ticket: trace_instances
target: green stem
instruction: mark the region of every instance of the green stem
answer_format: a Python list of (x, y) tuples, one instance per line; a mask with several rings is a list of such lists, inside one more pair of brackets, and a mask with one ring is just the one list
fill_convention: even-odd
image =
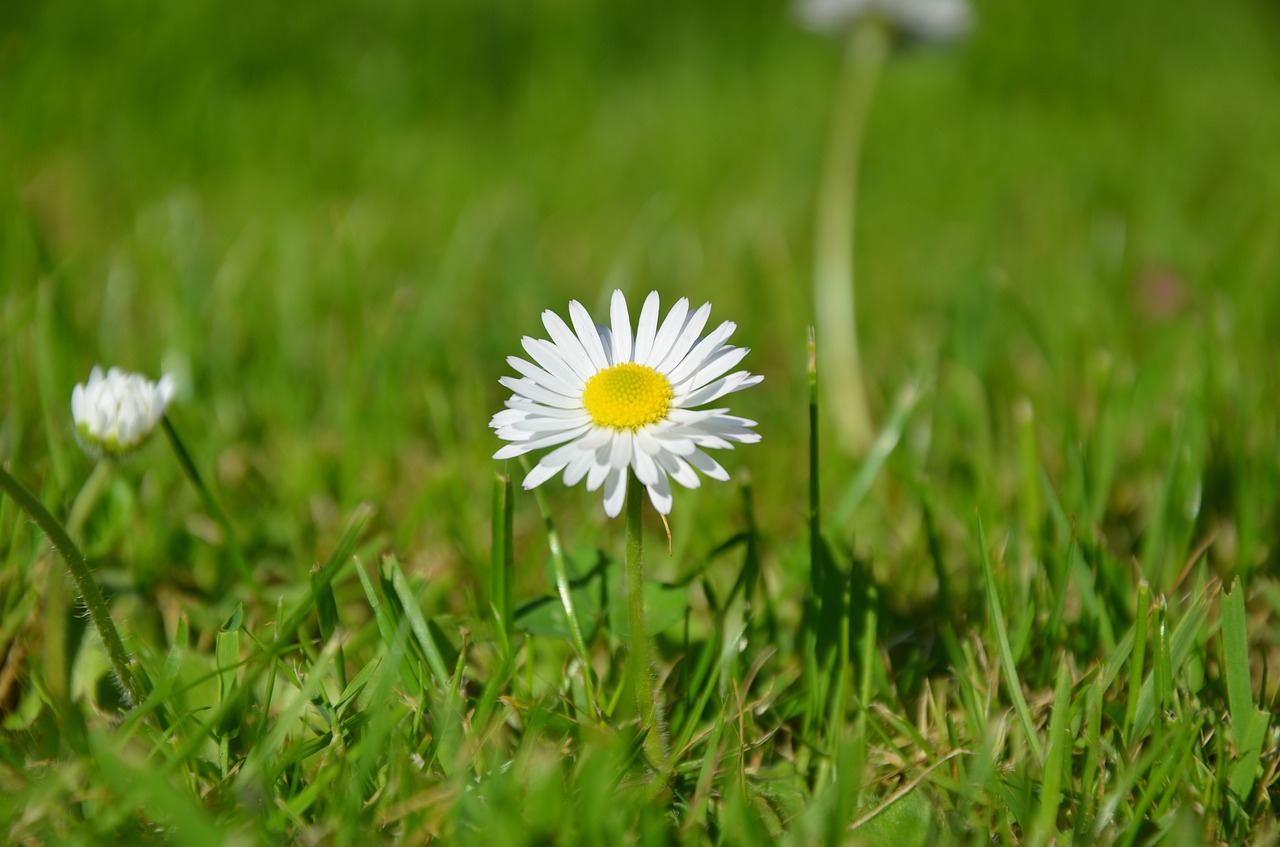
[(857, 339), (853, 259), (857, 185), (866, 122), (878, 77), (889, 48), (887, 31), (875, 20), (857, 24), (848, 36), (841, 77), (836, 89), (815, 217), (815, 257), (814, 304), (825, 383), (825, 396), (841, 447), (850, 455), (859, 456), (872, 444), (872, 424), (868, 408)]
[(134, 674), (124, 645), (111, 617), (105, 600), (81, 552), (63, 527), (34, 495), (4, 469), (0, 467), (0, 486), (36, 523), (50, 540), (69, 568), (94, 625), (98, 631), (112, 667), (129, 700), (136, 706), (143, 702), (146, 693)]
[(644, 746), (651, 763), (660, 774), (666, 772), (667, 762), (662, 715), (655, 700), (652, 673), (650, 644), (645, 624), (643, 585), (643, 516), (644, 488), (633, 471), (628, 470), (626, 501), (626, 557), (624, 573), (624, 582), (628, 607), (629, 652), (633, 685), (642, 731), (646, 732)]
[(205, 508), (218, 524), (222, 531), (227, 548), (231, 555), (237, 571), (247, 585), (253, 586), (252, 574), (238, 544), (228, 517), (218, 504), (199, 473), (189, 453), (167, 415), (162, 418), (163, 427), (182, 469), (195, 488)]

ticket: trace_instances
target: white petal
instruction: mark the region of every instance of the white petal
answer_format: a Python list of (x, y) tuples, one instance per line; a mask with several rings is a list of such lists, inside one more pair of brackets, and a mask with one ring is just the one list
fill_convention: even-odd
[(525, 377), (531, 379), (539, 385), (565, 397), (581, 399), (581, 389), (566, 383), (549, 372), (516, 356), (508, 356), (507, 361), (510, 366)]
[(611, 308), (612, 364), (630, 361), (632, 352), (632, 333), (626, 300), (621, 290), (615, 289), (612, 295)]
[(680, 298), (665, 318), (654, 339), (652, 347), (644, 360), (636, 359), (642, 364), (654, 366), (666, 357), (684, 325), (688, 310), (688, 298)]
[(588, 491), (595, 491), (602, 485), (612, 468), (610, 460), (611, 443), (599, 447), (592, 455), (593, 463), (587, 474), (586, 485)]
[(688, 458), (689, 462), (706, 476), (721, 481), (729, 481), (729, 476), (727, 471), (708, 455), (700, 450), (695, 450)]
[(657, 461), (665, 472), (682, 485), (690, 489), (700, 487), (701, 479), (687, 462), (679, 456), (669, 453), (664, 453), (657, 456)]
[(589, 429), (588, 425), (550, 434), (546, 436), (528, 441), (516, 442), (507, 445), (496, 452), (492, 458), (501, 459), (513, 458), (533, 450), (560, 444), (578, 437)]
[(698, 389), (724, 374), (739, 363), (749, 351), (749, 348), (725, 345), (713, 354), (688, 378), (688, 382), (683, 388), (686, 392)]
[(72, 415), (74, 423), (78, 425), (86, 421), (87, 415), (87, 403), (85, 395), (85, 387), (81, 384), (77, 384), (73, 389), (71, 403)]
[(710, 419), (720, 414), (727, 412), (728, 408), (696, 409), (680, 407), (676, 407), (669, 410), (667, 417), (667, 422), (671, 431), (686, 426), (697, 424)]
[(733, 446), (729, 441), (718, 435), (698, 432), (692, 435), (691, 438), (698, 448), (708, 449), (732, 450)]
[(590, 423), (590, 417), (583, 415), (576, 419), (563, 419), (527, 416), (521, 420), (495, 428), (498, 437), (508, 440), (528, 440), (539, 433), (547, 433), (580, 427)]
[(662, 434), (655, 436), (664, 451), (676, 456), (690, 456), (698, 447), (692, 439), (674, 433), (672, 434)]
[(626, 472), (615, 469), (611, 469), (605, 481), (605, 494), (604, 505), (606, 513), (609, 517), (616, 517), (621, 511), (625, 498), (627, 477)]
[(718, 415), (704, 422), (680, 428), (680, 434), (703, 447), (715, 447), (721, 449), (732, 449), (728, 441), (735, 441), (741, 443), (754, 443), (760, 440), (760, 434), (749, 428), (756, 422), (732, 416)]
[(655, 339), (659, 306), (659, 292), (653, 291), (647, 296), (643, 305), (637, 328), (637, 332), (633, 350), (632, 361), (643, 364), (647, 362)]
[(156, 385), (156, 392), (159, 399), (160, 407), (159, 411), (161, 416), (176, 393), (177, 389), (177, 383), (174, 377), (168, 374), (164, 374)]
[(660, 473), (658, 466), (651, 455), (640, 449), (634, 449), (632, 456), (631, 465), (639, 480), (646, 486), (654, 484)]
[(571, 366), (555, 345), (547, 341), (526, 336), (522, 340), (522, 345), (535, 362), (566, 384), (580, 386), (593, 372), (580, 373)]
[(559, 468), (563, 467), (569, 462), (584, 452), (591, 452), (582, 446), (585, 436), (557, 447), (542, 458), (540, 464), (545, 464)]
[(608, 360), (608, 364), (611, 366), (617, 363), (613, 358), (612, 351), (612, 335), (611, 331), (607, 326), (597, 325), (596, 327), (602, 347)]
[(655, 483), (646, 486), (650, 500), (659, 513), (665, 515), (670, 513), (673, 503), (671, 488), (665, 474), (660, 471)]
[(522, 483), (522, 487), (526, 490), (530, 490), (553, 477), (560, 471), (563, 465), (557, 465), (547, 464), (547, 458), (545, 457), (536, 465), (535, 465), (525, 477)]
[(598, 370), (575, 334), (559, 316), (547, 309), (543, 314), (543, 322), (563, 359), (586, 380)]
[(680, 405), (688, 407), (698, 406), (716, 400), (723, 396), (757, 384), (763, 380), (763, 376), (753, 375), (746, 371), (738, 371), (733, 374), (711, 383), (688, 394), (681, 398), (674, 398)]
[(504, 426), (511, 426), (528, 418), (530, 413), (520, 409), (505, 408), (492, 416), (489, 424), (491, 428), (496, 428)]
[(664, 358), (657, 364), (652, 366), (657, 370), (666, 373), (677, 366), (696, 342), (709, 317), (711, 307), (710, 303), (705, 303), (695, 312), (691, 315)]
[(525, 441), (553, 432), (575, 430), (590, 424), (587, 419), (563, 419), (535, 416), (526, 416), (525, 418), (511, 422), (504, 422), (493, 426), (496, 435), (506, 440)]
[(527, 378), (501, 377), (498, 382), (516, 394), (543, 404), (559, 408), (582, 411), (581, 397), (573, 398), (563, 396), (547, 389)]
[(616, 434), (610, 447), (609, 464), (614, 470), (624, 470), (630, 465), (633, 452), (633, 434), (627, 431), (623, 431)]
[(580, 405), (576, 408), (566, 408), (544, 405), (533, 400), (516, 395), (506, 400), (505, 404), (509, 409), (524, 412), (529, 415), (555, 418), (570, 419), (578, 418), (584, 411)]
[(614, 432), (608, 428), (593, 427), (581, 440), (581, 449), (586, 450), (595, 451), (600, 449), (611, 443), (614, 436)]
[(588, 451), (583, 451), (574, 456), (565, 467), (563, 481), (566, 486), (574, 486), (580, 482), (595, 463), (594, 452)]
[(651, 456), (656, 456), (663, 450), (663, 446), (653, 432), (646, 428), (638, 430), (635, 435), (635, 443), (637, 452), (643, 452)]
[(722, 344), (733, 332), (736, 326), (732, 321), (725, 321), (710, 334), (699, 340), (682, 359), (671, 361), (670, 367), (666, 372), (671, 383), (681, 382), (694, 373)]
[(576, 335), (586, 352), (588, 357), (598, 371), (608, 367), (609, 363), (600, 340), (599, 332), (586, 309), (578, 301), (574, 300), (569, 305), (570, 315)]

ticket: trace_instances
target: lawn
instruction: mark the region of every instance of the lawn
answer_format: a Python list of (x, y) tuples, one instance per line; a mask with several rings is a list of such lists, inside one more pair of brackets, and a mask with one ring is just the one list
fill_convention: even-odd
[[(393, 0), (299, 4), (51, 1), (0, 5), (0, 593), (0, 839), (16, 844), (1034, 844), (1277, 844), (1280, 727), (1272, 723), (1280, 651), (1280, 363), (1270, 323), (1280, 312), (1280, 8), (1266, 1), (985, 0), (967, 36), (945, 46), (896, 43), (880, 71), (863, 136), (852, 251), (863, 378), (876, 440), (847, 450), (827, 390), (842, 374), (811, 366), (816, 205), (845, 46), (803, 27), (785, 2)], [(715, 403), (756, 422), (761, 441), (714, 452), (730, 479), (676, 490), (666, 521), (646, 505), (641, 529), (605, 514), (601, 492), (551, 479), (529, 492), (520, 483), (545, 451), (503, 462), (491, 423), (524, 336), (546, 338), (545, 309), (567, 320), (572, 299), (606, 325), (615, 288), (636, 316), (647, 293), (713, 304), (708, 331), (728, 319), (758, 384)], [(70, 397), (95, 364), (175, 379), (165, 424), (132, 456), (97, 461), (78, 445)], [(644, 539), (646, 638), (631, 638), (628, 542)], [(653, 728), (634, 697), (633, 646), (648, 643), (661, 725)]]

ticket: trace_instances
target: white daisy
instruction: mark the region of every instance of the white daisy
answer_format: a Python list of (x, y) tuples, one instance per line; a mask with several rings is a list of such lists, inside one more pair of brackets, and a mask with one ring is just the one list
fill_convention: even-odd
[(972, 27), (973, 15), (968, 0), (799, 0), (796, 6), (799, 16), (805, 25), (820, 32), (843, 32), (860, 20), (873, 19), (879, 21), (900, 34), (923, 42), (943, 42), (953, 40), (965, 34)]
[(732, 449), (732, 442), (751, 443), (760, 440), (755, 421), (727, 414), (728, 408), (695, 409), (764, 379), (745, 370), (728, 373), (749, 351), (725, 343), (737, 326), (728, 320), (703, 337), (711, 306), (707, 303), (691, 313), (687, 298), (679, 299), (659, 326), (659, 296), (653, 291), (645, 300), (634, 335), (624, 294), (615, 290), (611, 303), (611, 327), (596, 326), (581, 303), (570, 301), (571, 327), (550, 309), (542, 314), (551, 341), (524, 337), (521, 344), (533, 361), (509, 356), (508, 362), (522, 377), (503, 377), (500, 382), (515, 393), (490, 423), (500, 438), (510, 442), (495, 453), (494, 459), (506, 459), (555, 445), (524, 478), (523, 488), (531, 489), (562, 471), (565, 484), (573, 486), (585, 478), (588, 490), (604, 489), (605, 512), (617, 517), (624, 503), (628, 468), (632, 469), (660, 513), (669, 514), (673, 502), (669, 478), (691, 489), (701, 485), (694, 468), (713, 479), (728, 480), (727, 472), (705, 449)]
[(100, 367), (94, 366), (86, 384), (77, 384), (72, 392), (71, 406), (76, 432), (85, 450), (96, 458), (125, 455), (141, 446), (151, 434), (163, 416), (175, 390), (174, 380), (166, 374), (156, 384), (139, 374), (126, 372), (113, 366), (104, 377)]

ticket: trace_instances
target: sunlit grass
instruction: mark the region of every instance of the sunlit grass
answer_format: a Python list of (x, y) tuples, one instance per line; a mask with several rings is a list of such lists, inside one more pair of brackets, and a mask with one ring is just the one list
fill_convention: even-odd
[[(375, 10), (22, 5), (0, 12), (0, 458), (82, 550), (145, 692), (131, 710), (51, 539), (12, 496), (0, 497), (0, 830), (13, 843), (533, 843), (1274, 843), (1277, 756), (1274, 711), (1280, 466), (1273, 317), (1280, 313), (1278, 113), (1271, 8), (1000, 2), (980, 6), (972, 39), (946, 51), (907, 55), (885, 68), (864, 144), (856, 241), (860, 345), (879, 436), (863, 464), (839, 457), (822, 414), (811, 463), (806, 342), (814, 198), (838, 49), (797, 29), (780, 5), (383, 4)], [(599, 497), (550, 482), (534, 495), (504, 481), (487, 421), (502, 404), (505, 357), (570, 297), (604, 315), (611, 289), (714, 301), (766, 380), (733, 407), (761, 424), (762, 444), (727, 456), (733, 483), (678, 492), (669, 557), (661, 523), (648, 520), (645, 599), (666, 722), (669, 770), (647, 769), (625, 660), (624, 526), (601, 518)], [(168, 412), (204, 491), (161, 439), (101, 474), (72, 436), (70, 390), (96, 362), (190, 381)], [(558, 583), (580, 619), (575, 638)]]

